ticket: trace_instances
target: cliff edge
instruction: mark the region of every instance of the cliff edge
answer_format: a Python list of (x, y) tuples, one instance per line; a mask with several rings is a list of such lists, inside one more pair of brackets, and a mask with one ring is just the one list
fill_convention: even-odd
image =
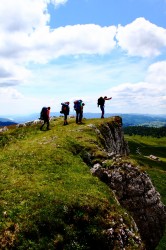
[(108, 159), (104, 161), (96, 162), (91, 169), (92, 174), (97, 177), (102, 181), (107, 184), (114, 193), (117, 199), (121, 206), (125, 208), (133, 218), (139, 230), (140, 235), (146, 246), (146, 249), (152, 250), (155, 249), (163, 235), (166, 221), (166, 208), (162, 202), (161, 203), (160, 194), (156, 190), (152, 183), (150, 178), (146, 172), (141, 169), (141, 166), (137, 166), (133, 165), (130, 161), (124, 160), (123, 157), (129, 154), (129, 149), (127, 144), (124, 140), (123, 132), (122, 127), (122, 121), (120, 117), (115, 117), (114, 122), (107, 122), (101, 125), (95, 129), (101, 142), (109, 156), (109, 160), (110, 159), (114, 160), (110, 165)]

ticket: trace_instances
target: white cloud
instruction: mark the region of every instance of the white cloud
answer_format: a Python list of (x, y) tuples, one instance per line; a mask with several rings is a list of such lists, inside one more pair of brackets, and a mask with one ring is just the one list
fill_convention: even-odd
[(165, 113), (166, 105), (166, 83), (165, 85), (166, 77), (165, 67), (166, 65), (166, 61), (161, 61), (163, 62), (158, 62), (150, 65), (147, 71), (147, 75), (145, 81), (136, 83), (123, 83), (118, 86), (112, 88), (108, 90), (105, 94), (114, 96), (111, 104), (114, 108), (118, 107), (119, 112), (123, 112), (148, 113)]
[(34, 2), (33, 0), (16, 0), (13, 2), (10, 0), (1, 0), (0, 5), (0, 34), (1, 38), (0, 43), (0, 52), (2, 57), (12, 60), (19, 64), (33, 62), (42, 63), (46, 63), (51, 60), (63, 56), (85, 54), (94, 55), (92, 54), (97, 54), (101, 55), (110, 53), (116, 47), (115, 34), (121, 48), (128, 51), (129, 55), (148, 56), (152, 56), (160, 54), (160, 50), (166, 45), (166, 30), (148, 22), (143, 18), (138, 18), (132, 23), (125, 26), (126, 27), (119, 26), (118, 29), (114, 26), (103, 27), (94, 24), (76, 25), (56, 28), (52, 30), (49, 26), (49, 21), (50, 17), (47, 8), (49, 3), (59, 4), (63, 4), (67, 1), (39, 0)]
[(150, 82), (155, 85), (157, 86), (157, 90), (161, 85), (162, 87), (165, 86), (166, 88), (166, 61), (159, 61), (161, 62), (157, 62), (149, 66), (147, 74), (146, 81)]
[(55, 6), (64, 5), (66, 3), (67, 3), (68, 0), (51, 0), (51, 3), (55, 5)]
[(161, 50), (165, 47), (166, 47), (166, 29), (159, 27), (154, 24), (151, 23), (143, 18), (137, 18), (136, 20), (129, 24), (123, 27), (124, 26), (119, 25), (116, 38), (117, 38), (118, 42), (118, 44), (122, 49), (127, 51), (127, 53), (131, 56), (137, 56), (146, 57), (157, 56), (161, 54)]
[(2, 105), (5, 109), (4, 105), (5, 107), (5, 104), (10, 103), (11, 100), (14, 99), (22, 99), (25, 97), (22, 94), (15, 89), (11, 87), (6, 87), (8, 88), (0, 88), (0, 101), (2, 104)]
[(0, 59), (0, 87), (4, 87), (15, 86), (24, 83), (29, 76), (30, 78), (31, 72), (24, 67), (25, 66), (18, 65), (13, 62), (9, 60)]
[[(32, 95), (25, 95), (15, 89), (16, 88), (9, 87), (5, 88), (0, 88), (0, 106), (4, 108), (2, 109), (1, 110), (1, 115), (5, 116), (7, 114), (19, 114), (23, 115), (27, 114), (40, 113), (41, 107), (46, 106), (51, 106), (52, 108), (52, 112), (59, 112), (60, 110), (60, 100), (57, 98), (50, 98), (50, 95), (47, 95), (43, 93), (42, 97), (34, 94)], [(56, 103), (57, 100), (57, 105)]]
[(129, 55), (146, 57), (147, 56), (155, 56), (160, 54), (163, 47), (166, 46), (166, 29), (158, 27), (143, 18), (139, 18), (124, 27), (119, 26), (118, 29), (114, 26), (103, 27), (94, 24), (76, 25), (56, 28), (52, 30), (49, 25), (50, 16), (47, 9), (49, 3), (58, 4), (63, 4), (68, 1), (63, 0), (59, 1), (53, 0), (40, 0), (36, 1), (30, 0), (17, 0), (13, 1), (9, 0), (0, 0), (0, 34), (1, 38), (0, 43), (0, 51), (1, 57), (10, 59), (19, 64), (33, 62), (42, 63), (46, 63), (50, 60), (63, 56), (71, 55), (88, 54), (90, 55), (97, 54), (101, 55), (110, 53), (116, 47), (115, 35), (121, 48), (127, 51)]
[(48, 27), (43, 27), (37, 30), (33, 33), (29, 39), (32, 48), (31, 51), (26, 51), (28, 52), (27, 59), (37, 62), (44, 63), (55, 58), (62, 56), (74, 55), (85, 54), (105, 54), (109, 53), (114, 48), (116, 44), (114, 38), (116, 31), (116, 27), (113, 26), (109, 27), (101, 27), (97, 25), (91, 24), (85, 25), (78, 25), (62, 27), (50, 31)]
[(53, 30), (48, 26), (50, 17), (47, 8), (49, 3), (51, 2), (55, 4), (65, 3), (65, 1), (59, 1), (39, 0), (34, 2), (33, 0), (15, 0), (14, 2), (10, 0), (1, 0), (0, 3), (0, 46), (0, 50), (1, 58), (9, 61), (18, 66), (25, 67), (32, 62), (39, 63), (47, 63), (52, 60), (61, 56), (85, 54), (105, 54), (110, 52), (115, 46), (114, 38), (116, 31), (116, 27), (101, 27), (98, 25), (88, 24), (90, 25), (78, 25), (62, 27)]
[(2, 57), (14, 60), (19, 63), (26, 63), (34, 61), (34, 62), (45, 63), (60, 56), (83, 54), (105, 54), (110, 52), (116, 45), (114, 38), (116, 31), (116, 26), (102, 27), (101, 26), (92, 24), (61, 27), (53, 30), (48, 26), (50, 17), (47, 8), (49, 3), (52, 2), (56, 4), (64, 3), (66, 1), (57, 1), (39, 0), (34, 2), (33, 0), (16, 0), (12, 3), (11, 0), (1, 0), (0, 5), (0, 34), (1, 38), (0, 43), (0, 52)]
[(28, 32), (26, 33), (32, 32), (32, 30), (45, 25), (49, 20), (49, 16), (47, 12), (47, 1), (43, 0), (33, 1), (35, 0), (23, 0), (25, 1), (19, 0), (12, 1), (10, 0), (1, 0), (0, 3), (0, 21), (1, 25), (0, 28), (1, 32), (3, 29), (6, 33), (9, 32)]

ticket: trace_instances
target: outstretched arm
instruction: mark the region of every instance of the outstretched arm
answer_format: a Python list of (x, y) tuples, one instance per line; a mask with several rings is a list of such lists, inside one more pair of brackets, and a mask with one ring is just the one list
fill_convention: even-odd
[(105, 98), (105, 100), (109, 100), (113, 98), (111, 97), (109, 98)]

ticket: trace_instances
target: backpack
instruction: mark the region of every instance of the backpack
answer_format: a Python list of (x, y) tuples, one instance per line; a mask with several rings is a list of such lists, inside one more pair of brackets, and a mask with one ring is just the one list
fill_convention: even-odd
[(76, 111), (80, 111), (82, 106), (82, 100), (76, 100), (74, 103), (74, 110)]
[(40, 119), (43, 120), (44, 120), (44, 119), (47, 115), (47, 108), (45, 107), (43, 107), (40, 113)]
[(100, 97), (98, 100), (97, 105), (100, 106), (104, 106), (105, 101), (103, 97)]
[(63, 114), (69, 114), (69, 105), (65, 103), (61, 103), (62, 106), (61, 109), (60, 113)]

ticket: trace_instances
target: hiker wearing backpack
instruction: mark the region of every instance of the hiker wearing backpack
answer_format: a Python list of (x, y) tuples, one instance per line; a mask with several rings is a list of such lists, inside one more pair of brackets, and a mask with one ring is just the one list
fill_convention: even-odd
[(105, 109), (104, 111), (105, 104), (105, 100), (109, 100), (113, 98), (112, 97), (108, 98), (107, 97), (106, 95), (104, 98), (102, 97), (99, 98), (97, 104), (99, 108), (99, 105), (102, 112), (101, 114), (101, 118), (104, 118)]
[(64, 114), (64, 125), (68, 125), (67, 118), (67, 117), (69, 114), (70, 109), (69, 104), (71, 103), (67, 102), (61, 103), (61, 105), (62, 105), (60, 113), (63, 114)]
[(81, 101), (83, 100), (77, 100), (75, 101), (74, 102), (74, 109), (76, 112), (76, 121), (77, 125), (78, 123), (82, 123), (83, 112), (83, 108), (85, 104)]
[(43, 107), (40, 114), (40, 119), (44, 121), (44, 122), (40, 128), (41, 131), (43, 127), (46, 123), (47, 125), (47, 130), (50, 130), (49, 126), (50, 126), (49, 122), (50, 118), (50, 109), (52, 108), (48, 107)]

